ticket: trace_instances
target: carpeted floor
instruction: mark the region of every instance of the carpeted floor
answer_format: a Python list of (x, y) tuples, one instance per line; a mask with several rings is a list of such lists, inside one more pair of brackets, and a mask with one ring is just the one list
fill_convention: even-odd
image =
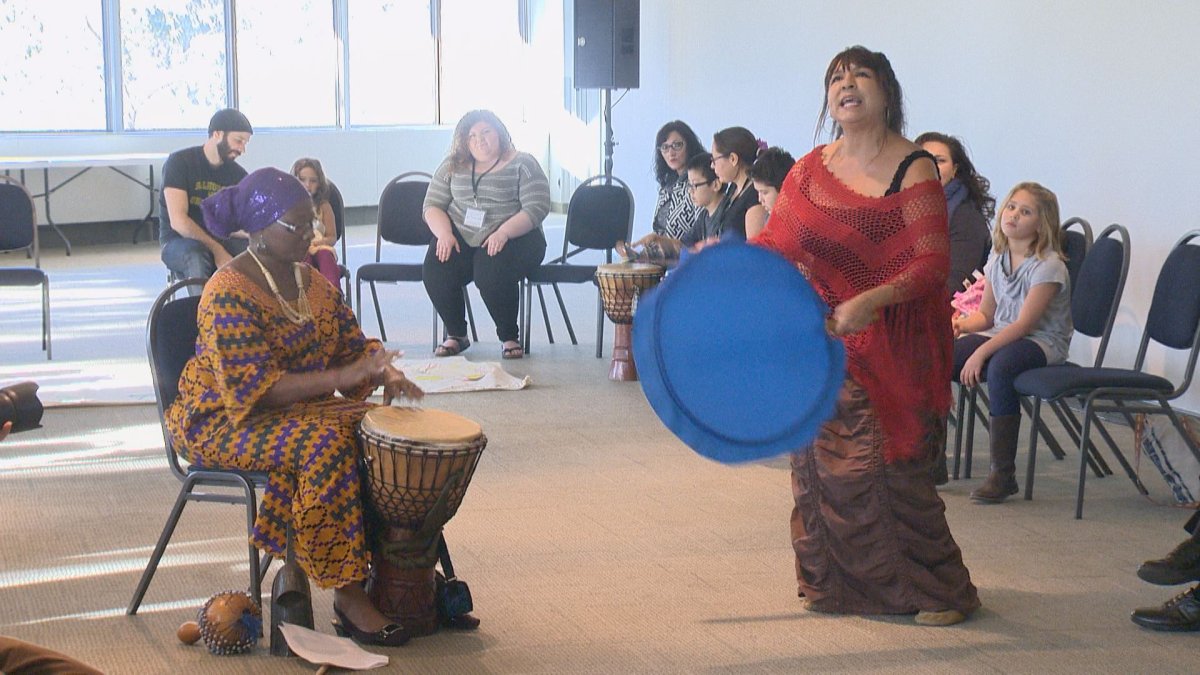
[[(699, 458), (662, 429), (635, 384), (607, 381), (607, 359), (594, 359), (594, 289), (565, 289), (581, 345), (547, 345), (542, 327), (535, 325), (533, 354), (504, 367), (533, 381), (527, 389), (440, 395), (430, 404), (478, 420), (490, 440), (461, 509), (446, 529), (459, 575), (471, 585), (482, 627), (475, 633), (440, 633), (385, 652), (392, 660), (388, 673), (772, 673), (776, 672), (1063, 673), (1195, 673), (1196, 634), (1156, 634), (1129, 623), (1131, 608), (1160, 603), (1179, 589), (1149, 587), (1133, 575), (1139, 561), (1165, 553), (1181, 538), (1186, 513), (1141, 499), (1123, 476), (1089, 480), (1085, 519), (1072, 519), (1077, 454), (1059, 463), (1040, 453), (1035, 499), (978, 507), (966, 499), (981, 477), (951, 482), (942, 492), (951, 525), (985, 606), (971, 621), (951, 628), (919, 628), (907, 617), (844, 617), (806, 613), (797, 599), (787, 525), (791, 504), (786, 460), (730, 468)], [(180, 485), (166, 470), (157, 418), (152, 405), (51, 408), (42, 429), (15, 435), (0, 446), (0, 632), (62, 650), (112, 673), (307, 673), (317, 668), (298, 660), (272, 658), (263, 644), (250, 656), (220, 657), (177, 642), (174, 631), (214, 592), (244, 586), (247, 572), (241, 514), (234, 506), (189, 505), (138, 616), (124, 617), (124, 609)], [(77, 249), (75, 256), (47, 260), (54, 276), (55, 363), (90, 358), (135, 360), (141, 356), (144, 312), (163, 280), (151, 246), (126, 251)], [(382, 290), (390, 338), (411, 357), (429, 350), (431, 313), (418, 284)], [(34, 319), (9, 307), (0, 300), (5, 329), (4, 367), (42, 363)], [(471, 361), (497, 361), (500, 347), (478, 300), (481, 339), (464, 354)], [(354, 232), (353, 265), (373, 255), (373, 231)], [(329, 631), (331, 595), (317, 590), (314, 601), (318, 629)], [(1157, 498), (1166, 499), (1166, 490), (1147, 464), (1144, 478)], [(95, 270), (94, 283), (74, 279)]]

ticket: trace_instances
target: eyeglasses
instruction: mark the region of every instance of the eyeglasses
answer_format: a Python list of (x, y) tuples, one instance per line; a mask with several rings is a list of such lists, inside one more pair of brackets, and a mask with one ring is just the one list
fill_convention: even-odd
[(660, 152), (664, 154), (670, 151), (681, 151), (686, 147), (686, 143), (683, 141), (677, 141), (673, 142), (663, 142), (658, 148)]
[(712, 164), (716, 164), (717, 160), (729, 157), (728, 153), (725, 154), (714, 154), (712, 157)]
[(704, 181), (695, 183), (689, 182), (687, 184), (689, 190), (694, 190), (710, 185), (713, 181)]
[[(305, 227), (302, 225), (295, 225), (286, 222), (281, 219), (275, 221), (275, 223), (280, 225), (292, 233), (296, 233)], [(308, 225), (307, 230), (311, 232), (316, 230), (318, 226), (318, 221), (314, 219), (306, 225)]]

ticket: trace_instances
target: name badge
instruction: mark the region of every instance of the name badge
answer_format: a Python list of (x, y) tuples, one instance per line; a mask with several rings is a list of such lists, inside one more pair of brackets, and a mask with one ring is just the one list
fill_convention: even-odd
[(478, 228), (483, 226), (486, 213), (484, 210), (476, 208), (467, 208), (464, 217), (464, 225), (471, 227)]

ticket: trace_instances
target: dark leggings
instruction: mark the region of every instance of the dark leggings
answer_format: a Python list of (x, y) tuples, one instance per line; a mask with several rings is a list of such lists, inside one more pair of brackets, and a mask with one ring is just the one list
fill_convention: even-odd
[[(992, 355), (985, 365), (985, 375), (992, 416), (1020, 414), (1020, 398), (1014, 387), (1014, 381), (1022, 372), (1047, 365), (1044, 351), (1032, 340), (1024, 338), (1003, 347)], [(954, 347), (954, 377), (956, 382), (966, 361), (990, 337), (977, 334), (969, 334), (956, 339)]]
[(473, 280), (496, 326), (497, 336), (502, 341), (519, 341), (518, 315), (520, 295), (519, 282), (530, 274), (544, 259), (547, 241), (539, 227), (522, 236), (509, 240), (497, 255), (491, 257), (483, 247), (469, 247), (455, 227), (454, 234), (461, 250), (453, 251), (446, 262), (439, 261), (436, 254), (436, 240), (430, 244), (423, 266), (423, 279), (427, 292), (449, 335), (463, 337), (467, 335), (467, 324), (463, 288)]

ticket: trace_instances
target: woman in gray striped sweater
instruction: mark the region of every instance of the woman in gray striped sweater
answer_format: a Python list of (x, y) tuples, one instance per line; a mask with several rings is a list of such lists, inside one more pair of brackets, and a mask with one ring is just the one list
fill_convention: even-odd
[(437, 167), (423, 206), (424, 217), (434, 236), (423, 265), (424, 285), (450, 336), (434, 351), (437, 356), (454, 356), (469, 347), (463, 288), (473, 279), (495, 323), (504, 359), (523, 358), (518, 326), (519, 282), (542, 262), (547, 245), (541, 226), (550, 208), (549, 182), (534, 156), (516, 150), (505, 126), (492, 111), (477, 110), (467, 113), (456, 126), (449, 156)]

